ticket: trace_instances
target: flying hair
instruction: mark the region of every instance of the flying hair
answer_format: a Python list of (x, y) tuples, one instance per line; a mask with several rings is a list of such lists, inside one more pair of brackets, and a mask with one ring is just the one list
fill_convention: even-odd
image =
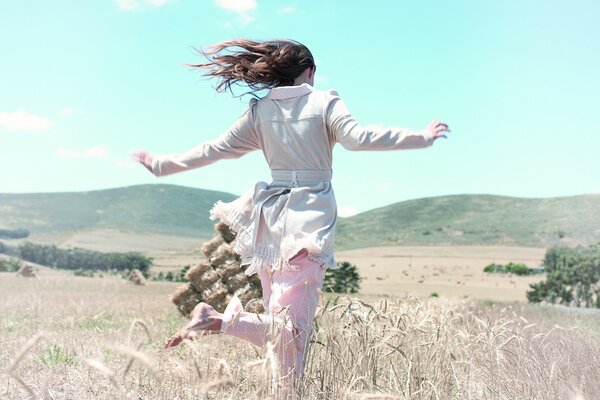
[(198, 64), (184, 64), (186, 65), (204, 71), (204, 75), (218, 78), (219, 82), (216, 88), (217, 92), (233, 91), (232, 85), (245, 83), (253, 92), (280, 86), (291, 86), (296, 78), (300, 76), (307, 68), (315, 66), (314, 59), (308, 48), (301, 43), (291, 40), (258, 41), (243, 39), (237, 39), (218, 43), (209, 47), (205, 50), (193, 48), (209, 61)]

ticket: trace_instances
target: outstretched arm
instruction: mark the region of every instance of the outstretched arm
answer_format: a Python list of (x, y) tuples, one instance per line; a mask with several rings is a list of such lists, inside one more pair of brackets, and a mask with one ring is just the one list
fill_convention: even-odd
[(141, 163), (156, 176), (161, 176), (168, 175), (208, 165), (222, 159), (231, 159), (238, 158), (249, 152), (259, 149), (260, 147), (258, 139), (252, 123), (252, 106), (229, 128), (227, 132), (213, 140), (205, 142), (184, 153), (159, 156), (154, 156), (143, 150), (132, 153), (132, 157), (137, 161)]
[(335, 91), (330, 91), (332, 98), (327, 111), (327, 124), (334, 142), (338, 142), (345, 148), (349, 150), (392, 150), (421, 148), (431, 146), (435, 139), (447, 136), (442, 132), (450, 130), (447, 124), (436, 120), (431, 122), (423, 131), (412, 131), (404, 128), (394, 127), (387, 128), (361, 126), (352, 116), (343, 102)]

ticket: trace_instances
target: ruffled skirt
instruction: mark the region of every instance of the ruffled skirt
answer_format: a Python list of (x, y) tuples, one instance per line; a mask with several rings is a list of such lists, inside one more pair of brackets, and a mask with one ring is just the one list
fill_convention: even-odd
[(308, 182), (297, 186), (290, 186), (288, 182), (273, 181), (270, 185), (261, 181), (237, 199), (228, 203), (217, 201), (210, 211), (210, 218), (214, 220), (219, 219), (228, 225), (237, 235), (233, 248), (241, 257), (243, 266), (247, 266), (245, 273), (250, 276), (262, 268), (293, 270), (298, 268), (288, 261), (305, 248), (311, 259), (324, 265), (328, 268), (335, 268), (334, 247), (335, 226), (337, 219), (337, 211), (334, 193), (329, 181)]

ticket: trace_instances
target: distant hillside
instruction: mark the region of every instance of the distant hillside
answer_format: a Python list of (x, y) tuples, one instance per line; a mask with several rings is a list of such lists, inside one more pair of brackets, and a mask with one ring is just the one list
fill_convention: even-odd
[(487, 245), (494, 244), (526, 246), (547, 246), (559, 243), (574, 245), (600, 242), (600, 195), (585, 195), (569, 197), (538, 199), (531, 199), (486, 195), (455, 195), (407, 201), (368, 211), (346, 219), (341, 219), (338, 226), (336, 240), (339, 248), (353, 248), (388, 245), (475, 244)]
[[(586, 195), (570, 197), (541, 199), (528, 199), (486, 195), (456, 195), (407, 201), (368, 211), (349, 218), (340, 218), (336, 235), (338, 249), (392, 245), (430, 245), (437, 244), (546, 246), (558, 243), (583, 244), (600, 242), (600, 195)], [(31, 194), (0, 194), (0, 228), (27, 228), (33, 235), (101, 229), (116, 229), (140, 234), (149, 233), (177, 236), (212, 237), (214, 222), (208, 219), (209, 210), (216, 200), (231, 201), (237, 197), (233, 194), (162, 184), (152, 184), (86, 192)]]
[(84, 192), (25, 194), (0, 194), (0, 228), (24, 228), (29, 230), (32, 235), (85, 230), (111, 228), (140, 233), (150, 232), (178, 236), (197, 236), (212, 237), (214, 222), (208, 218), (209, 211), (216, 200), (230, 201), (236, 198), (233, 194), (164, 184), (151, 184)]

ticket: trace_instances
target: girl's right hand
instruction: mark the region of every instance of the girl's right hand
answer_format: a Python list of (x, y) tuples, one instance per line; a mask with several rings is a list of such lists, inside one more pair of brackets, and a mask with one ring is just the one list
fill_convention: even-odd
[(132, 151), (131, 156), (133, 160), (139, 162), (145, 166), (151, 173), (153, 173), (152, 164), (154, 158), (151, 154), (144, 150), (137, 150), (133, 152)]
[(442, 133), (445, 132), (443, 131), (450, 132), (450, 130), (447, 124), (438, 120), (434, 120), (427, 125), (426, 132), (427, 132), (432, 136), (434, 140), (440, 138), (440, 137), (447, 138), (446, 134)]

